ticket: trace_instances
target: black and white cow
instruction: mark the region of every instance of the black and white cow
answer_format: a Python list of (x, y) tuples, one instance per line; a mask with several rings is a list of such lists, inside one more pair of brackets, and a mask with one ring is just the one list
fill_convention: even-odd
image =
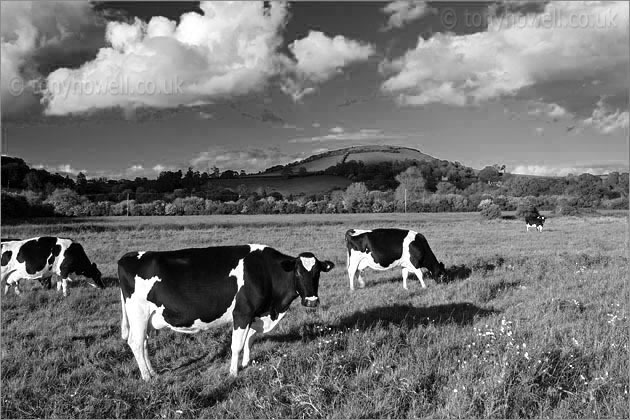
[(364, 282), (360, 273), (366, 268), (370, 268), (381, 271), (402, 266), (403, 288), (408, 290), (407, 283), (409, 272), (414, 272), (424, 289), (426, 286), (423, 280), (422, 268), (427, 268), (432, 276), (437, 279), (446, 274), (444, 264), (438, 261), (431, 249), (425, 237), (415, 231), (391, 228), (381, 228), (370, 230), (359, 230), (351, 229), (346, 232), (345, 236), (347, 248), (347, 267), (351, 290), (354, 290), (354, 278), (358, 274), (359, 287), (364, 287)]
[(15, 294), (20, 294), (19, 283), (20, 279), (40, 279), (42, 285), (50, 284), (50, 277), (55, 275), (61, 278), (61, 282), (57, 282), (58, 290), (63, 289), (63, 295), (67, 297), (67, 282), (72, 281), (70, 274), (82, 275), (91, 279), (95, 283), (90, 285), (104, 288), (100, 272), (95, 263), (91, 263), (82, 246), (78, 243), (68, 239), (53, 237), (36, 237), (29, 239), (17, 241), (2, 242), (1, 250), (2, 284), (5, 284), (5, 295), (8, 291), (10, 286), (15, 285)]
[(526, 230), (529, 231), (529, 228), (535, 228), (540, 232), (542, 232), (544, 223), (545, 221), (545, 216), (537, 215), (535, 216), (527, 216), (525, 220), (526, 222)]
[(250, 358), (250, 347), (254, 334), (269, 332), (284, 317), (292, 302), (300, 295), (302, 306), (315, 307), (319, 304), (318, 291), (320, 273), (330, 271), (335, 265), (329, 261), (320, 261), (311, 253), (302, 253), (297, 257), (288, 256), (270, 247), (251, 245), (193, 248), (160, 252), (133, 252), (125, 254), (118, 262), (118, 271), (121, 290), (122, 310), (121, 335), (127, 340), (139, 367), (142, 378), (147, 380), (156, 375), (150, 363), (147, 347), (147, 330), (149, 325), (156, 329), (169, 328), (177, 332), (195, 333), (217, 326), (231, 323), (233, 328), (231, 349), (232, 353), (229, 373), (233, 376), (237, 375), (239, 354), (243, 350), (242, 367), (248, 366)]

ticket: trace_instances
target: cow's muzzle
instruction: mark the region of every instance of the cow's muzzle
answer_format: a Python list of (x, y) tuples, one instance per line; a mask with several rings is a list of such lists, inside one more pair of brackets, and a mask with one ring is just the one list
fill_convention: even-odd
[(302, 305), (306, 307), (317, 307), (319, 304), (319, 298), (316, 296), (312, 296), (314, 297), (307, 297), (302, 299)]

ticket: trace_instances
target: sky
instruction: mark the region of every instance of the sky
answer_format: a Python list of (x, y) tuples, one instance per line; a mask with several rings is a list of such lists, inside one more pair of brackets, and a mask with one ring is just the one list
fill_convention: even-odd
[(1, 92), (2, 153), (23, 158), (29, 165), (54, 172), (113, 178), (155, 177), (163, 170), (207, 170), (212, 167), (255, 172), (329, 150), (358, 145), (382, 144), (412, 147), (440, 159), (459, 162), (477, 169), (497, 163), (506, 165), (508, 172), (537, 175), (597, 174), (628, 170), (628, 138), (630, 71), (628, 2), (426, 2), (397, 0), (392, 2), (54, 2), (1, 2)]

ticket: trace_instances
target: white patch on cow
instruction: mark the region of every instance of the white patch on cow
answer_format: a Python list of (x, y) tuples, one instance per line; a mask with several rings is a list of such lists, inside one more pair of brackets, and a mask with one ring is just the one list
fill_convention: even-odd
[(161, 280), (158, 276), (154, 276), (148, 279), (144, 279), (136, 274), (135, 279), (135, 289), (129, 300), (138, 301), (147, 301), (147, 297), (150, 291), (153, 287), (156, 282), (161, 282)]
[(360, 235), (364, 233), (368, 233), (373, 231), (371, 230), (353, 229), (353, 232), (349, 233), (351, 237), (352, 236), (356, 236)]
[(261, 251), (266, 248), (266, 245), (256, 244), (249, 244), (250, 248), (250, 252), (259, 251)]
[(147, 252), (145, 251), (139, 251), (137, 257), (138, 259), (142, 259), (140, 258)]
[(310, 272), (315, 264), (316, 263), (316, 259), (312, 257), (300, 257), (301, 262), (305, 269)]
[[(285, 316), (286, 312), (283, 312), (278, 314), (277, 318), (274, 320), (272, 320), (270, 315), (266, 315), (255, 319), (251, 327), (258, 332), (266, 333), (272, 330), (279, 323), (281, 319)], [(317, 299), (316, 297), (313, 299)]]
[(235, 276), (237, 280), (237, 288), (239, 291), (244, 284), (244, 261), (245, 260), (241, 259), (236, 267), (230, 271), (229, 276)]
[(318, 299), (318, 297), (316, 296), (311, 296), (303, 298), (307, 301), (317, 301)]

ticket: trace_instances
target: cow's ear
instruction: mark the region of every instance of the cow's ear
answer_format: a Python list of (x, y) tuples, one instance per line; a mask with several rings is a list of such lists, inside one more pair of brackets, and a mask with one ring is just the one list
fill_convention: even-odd
[(295, 260), (285, 260), (281, 262), (281, 266), (284, 271), (289, 272), (293, 272), (295, 269)]
[(330, 271), (335, 266), (333, 262), (326, 260), (328, 261), (321, 262), (321, 271), (326, 272)]

